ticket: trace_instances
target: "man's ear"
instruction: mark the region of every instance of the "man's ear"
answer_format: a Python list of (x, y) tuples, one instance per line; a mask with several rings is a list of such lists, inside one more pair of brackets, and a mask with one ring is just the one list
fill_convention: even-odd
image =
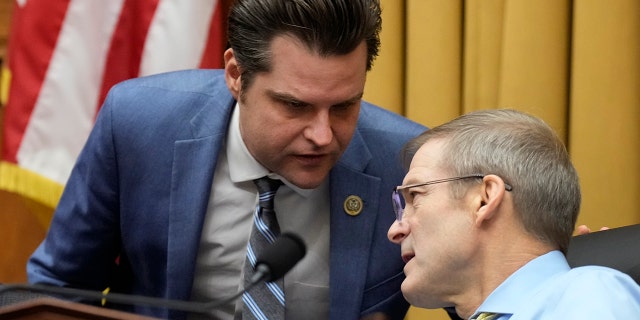
[(241, 87), (241, 72), (232, 48), (230, 48), (225, 51), (224, 55), (225, 69), (225, 80), (228, 87), (232, 95), (237, 102), (239, 98)]
[(483, 178), (482, 186), (480, 187), (479, 202), (476, 209), (476, 224), (479, 225), (493, 218), (497, 213), (504, 199), (505, 193), (506, 191), (504, 181), (499, 177), (495, 175), (488, 175)]

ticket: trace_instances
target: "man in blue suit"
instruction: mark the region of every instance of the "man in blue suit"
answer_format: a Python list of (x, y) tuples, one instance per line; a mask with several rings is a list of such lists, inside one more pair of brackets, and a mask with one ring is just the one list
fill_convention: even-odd
[[(286, 319), (403, 319), (408, 306), (399, 289), (404, 276), (398, 248), (386, 240), (386, 232), (394, 219), (389, 191), (401, 183), (404, 173), (397, 155), (406, 141), (424, 131), (424, 127), (392, 113), (361, 101), (366, 75), (378, 53), (381, 20), (378, 0), (237, 1), (231, 9), (228, 32), (230, 48), (225, 52), (225, 69), (181, 71), (127, 81), (114, 87), (102, 107), (93, 130), (76, 163), (53, 219), (48, 235), (30, 259), (27, 267), (30, 282), (97, 290), (105, 290), (180, 300), (220, 301), (241, 289), (242, 269), (258, 193), (252, 181), (265, 175), (285, 183), (277, 192), (275, 207), (281, 230), (298, 233), (308, 246), (307, 256), (285, 277)], [(180, 311), (132, 305), (129, 311), (170, 319), (198, 318)], [(231, 320), (241, 307), (233, 301), (211, 312), (210, 317)]]

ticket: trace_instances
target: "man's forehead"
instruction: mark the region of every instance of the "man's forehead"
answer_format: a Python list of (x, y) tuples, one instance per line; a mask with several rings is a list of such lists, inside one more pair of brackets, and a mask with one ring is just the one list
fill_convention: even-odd
[(437, 179), (441, 178), (441, 173), (442, 169), (440, 163), (442, 143), (433, 140), (429, 140), (419, 148), (413, 158), (408, 172), (403, 182), (403, 185), (419, 183), (429, 180)]
[(444, 141), (441, 139), (430, 139), (421, 146), (417, 151), (413, 158), (411, 163), (410, 170), (415, 167), (419, 167), (434, 168), (438, 165), (442, 156), (442, 152), (444, 148)]

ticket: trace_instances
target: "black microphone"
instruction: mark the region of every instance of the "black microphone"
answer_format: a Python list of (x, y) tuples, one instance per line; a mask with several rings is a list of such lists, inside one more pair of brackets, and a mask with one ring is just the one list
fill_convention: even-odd
[(262, 281), (269, 282), (281, 278), (306, 255), (306, 246), (300, 237), (292, 233), (282, 233), (268, 248), (256, 258), (256, 271), (249, 284), (244, 289), (221, 301), (203, 302), (196, 302), (114, 293), (108, 293), (63, 287), (32, 284), (14, 284), (0, 285), (0, 295), (6, 292), (19, 291), (35, 292), (45, 294), (54, 294), (67, 296), (100, 300), (107, 302), (130, 305), (143, 305), (197, 313), (206, 313), (220, 306), (228, 303), (236, 299)]
[(276, 280), (282, 277), (299, 261), (306, 255), (306, 248), (302, 239), (298, 236), (292, 233), (285, 232), (280, 235), (271, 246), (267, 247), (256, 259), (256, 272), (251, 280), (251, 284), (258, 283), (262, 280), (269, 282)]

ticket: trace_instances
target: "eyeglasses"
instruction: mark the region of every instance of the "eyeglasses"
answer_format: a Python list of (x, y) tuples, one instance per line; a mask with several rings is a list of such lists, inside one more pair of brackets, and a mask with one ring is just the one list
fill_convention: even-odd
[[(397, 221), (401, 221), (403, 214), (403, 209), (405, 205), (404, 197), (400, 193), (399, 191), (410, 188), (441, 183), (473, 178), (480, 179), (484, 178), (486, 176), (482, 174), (473, 174), (471, 175), (440, 179), (426, 182), (422, 183), (400, 186), (395, 187), (392, 193), (392, 201), (395, 214)], [(505, 191), (512, 191), (513, 187), (509, 184), (505, 183)]]

